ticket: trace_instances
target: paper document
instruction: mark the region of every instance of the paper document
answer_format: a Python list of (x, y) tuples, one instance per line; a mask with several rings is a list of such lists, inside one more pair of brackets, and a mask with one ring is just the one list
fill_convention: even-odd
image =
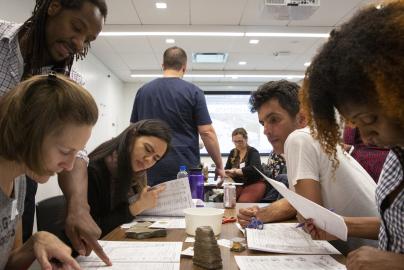
[(256, 170), (283, 196), (305, 219), (311, 218), (314, 220), (314, 224), (319, 228), (335, 236), (344, 241), (348, 240), (347, 239), (347, 227), (345, 223), (343, 218), (339, 215), (325, 208), (302, 196), (290, 190), (282, 183), (269, 178), (257, 169)]
[(183, 209), (193, 207), (193, 203), (188, 178), (179, 179), (168, 181), (152, 187), (154, 188), (161, 185), (165, 185), (165, 190), (160, 193), (158, 199), (157, 205), (154, 209), (149, 209), (141, 213), (142, 215), (163, 216), (184, 216)]
[(149, 228), (156, 228), (173, 229), (185, 229), (186, 225), (185, 224), (185, 219), (183, 218), (181, 219), (173, 219), (159, 220), (150, 225)]
[(303, 231), (301, 228), (296, 228), (298, 223), (274, 223), (272, 224), (265, 224), (263, 230), (252, 229), (246, 228), (247, 236), (247, 244), (249, 249), (278, 253), (297, 254), (342, 254), (327, 241), (312, 240), (311, 236)]
[(188, 248), (182, 251), (181, 254), (182, 255), (186, 256), (190, 256), (193, 257), (194, 255), (194, 247), (188, 247)]
[(185, 218), (172, 217), (156, 216), (137, 216), (133, 221), (129, 223), (123, 224), (121, 226), (122, 229), (128, 229), (139, 222), (145, 222), (143, 221), (154, 222), (148, 227), (152, 228), (156, 228), (177, 229), (185, 229)]
[(152, 270), (175, 269), (179, 269), (180, 257), (182, 246), (182, 242), (145, 242), (123, 241), (99, 241), (105, 252), (108, 255), (112, 262), (113, 266), (107, 267), (93, 251), (88, 257), (80, 256), (77, 259), (82, 269), (114, 269), (118, 270), (131, 269), (148, 269)]
[(297, 270), (295, 269), (304, 270), (346, 270), (346, 267), (335, 260), (331, 256), (327, 255), (287, 255), (285, 256), (235, 256), (236, 263), (241, 270), (260, 270), (265, 269), (288, 270)]

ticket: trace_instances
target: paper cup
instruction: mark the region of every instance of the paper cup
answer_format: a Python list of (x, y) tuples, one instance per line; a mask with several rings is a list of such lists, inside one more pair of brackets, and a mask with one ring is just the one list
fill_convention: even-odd
[(183, 210), (185, 214), (186, 232), (190, 235), (194, 236), (197, 228), (201, 226), (208, 226), (212, 227), (214, 234), (217, 235), (221, 233), (222, 218), (224, 213), (224, 209), (212, 208), (188, 208)]

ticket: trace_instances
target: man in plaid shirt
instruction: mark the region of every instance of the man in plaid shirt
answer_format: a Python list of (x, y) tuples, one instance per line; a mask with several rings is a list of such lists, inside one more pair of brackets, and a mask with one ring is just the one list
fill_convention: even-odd
[[(46, 73), (51, 70), (69, 75), (74, 59), (83, 59), (87, 54), (90, 42), (97, 38), (107, 14), (107, 8), (105, 0), (37, 0), (32, 16), (21, 25), (8, 22), (0, 21), (0, 98), (21, 81), (33, 75)], [(86, 154), (80, 153), (72, 171), (59, 174), (59, 183), (66, 197), (68, 206), (68, 214), (66, 218), (66, 233), (75, 249), (82, 255), (89, 254), (92, 248), (105, 263), (110, 264), (110, 261), (97, 242), (101, 232), (89, 213), (89, 207), (87, 201), (87, 187)], [(28, 180), (26, 203), (30, 204), (25, 209), (31, 208), (31, 212), (24, 226), (30, 232), (32, 228), (36, 188), (32, 180)]]

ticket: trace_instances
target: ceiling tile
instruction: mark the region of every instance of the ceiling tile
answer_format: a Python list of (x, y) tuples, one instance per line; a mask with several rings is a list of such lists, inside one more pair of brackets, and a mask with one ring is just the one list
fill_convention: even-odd
[(133, 5), (131, 0), (107, 0), (108, 12), (107, 18), (106, 20), (106, 24), (140, 24), (140, 21), (135, 9)]
[(191, 0), (191, 24), (197, 25), (200, 24), (233, 25), (239, 25), (247, 0), (223, 0), (219, 1), (215, 0)]
[(189, 24), (190, 20), (189, 13), (189, 0), (165, 0), (161, 2), (167, 2), (167, 9), (157, 9), (155, 5), (156, 1), (146, 0), (132, 0), (133, 3), (142, 24)]

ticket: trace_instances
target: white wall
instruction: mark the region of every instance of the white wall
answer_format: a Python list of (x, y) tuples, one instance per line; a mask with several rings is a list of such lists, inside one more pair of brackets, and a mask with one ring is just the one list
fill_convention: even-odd
[(121, 109), (121, 115), (126, 124), (129, 124), (132, 110), (135, 97), (138, 90), (144, 83), (139, 82), (137, 83), (128, 83), (124, 84), (123, 91), (123, 97), (124, 101), (123, 105)]

